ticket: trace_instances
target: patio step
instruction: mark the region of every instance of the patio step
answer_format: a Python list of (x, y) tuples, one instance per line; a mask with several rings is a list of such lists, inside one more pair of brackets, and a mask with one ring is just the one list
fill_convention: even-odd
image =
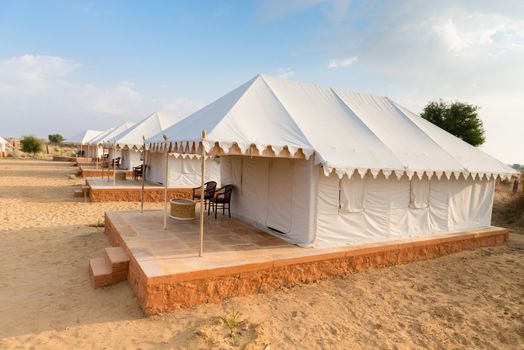
[(111, 266), (113, 278), (113, 284), (127, 279), (128, 268), (129, 264), (129, 258), (123, 248), (119, 247), (109, 247), (104, 249), (104, 256), (107, 263)]
[(90, 259), (90, 263), (89, 272), (93, 288), (97, 288), (114, 284), (127, 279), (127, 276), (129, 264), (129, 259), (125, 251), (120, 247), (109, 247), (104, 249), (104, 256), (102, 257)]
[(81, 186), (81, 188), (79, 189), (74, 190), (74, 197), (78, 197), (80, 198), (86, 196), (90, 195), (89, 194), (90, 187), (88, 186)]
[(97, 288), (109, 285), (113, 283), (113, 280), (111, 267), (104, 258), (94, 258), (90, 259), (89, 270), (91, 281), (93, 288)]

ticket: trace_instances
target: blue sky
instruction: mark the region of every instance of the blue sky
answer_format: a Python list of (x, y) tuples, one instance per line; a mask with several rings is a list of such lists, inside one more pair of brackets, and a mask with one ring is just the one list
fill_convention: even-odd
[(295, 80), (388, 96), (418, 113), (428, 100), (439, 98), (472, 102), (482, 107), (481, 114), (488, 131), (488, 142), (482, 149), (506, 162), (524, 162), (524, 81), (524, 7), (521, 1), (497, 2), (496, 7), (492, 1), (442, 1), (430, 3), (413, 0), (383, 1), (316, 0), (264, 1), (16, 1), (2, 0), (0, 4), (0, 106), (0, 136), (31, 134), (44, 135), (58, 131), (68, 137), (84, 128), (105, 129), (127, 120), (138, 121), (157, 109), (187, 114), (212, 101), (259, 73), (280, 76)]

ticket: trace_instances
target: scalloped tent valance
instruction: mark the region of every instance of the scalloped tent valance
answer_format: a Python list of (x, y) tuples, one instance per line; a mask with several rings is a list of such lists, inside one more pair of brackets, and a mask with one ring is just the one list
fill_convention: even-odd
[[(374, 96), (290, 81), (285, 79), (259, 75), (243, 85), (148, 140), (147, 147), (153, 150), (183, 153), (200, 153), (202, 145), (209, 155), (239, 154), (257, 156), (309, 158), (313, 155), (315, 163), (323, 166), (325, 175), (335, 172), (339, 177), (370, 173), (376, 177), (381, 172), (387, 177), (394, 173), (397, 177), (405, 174), (409, 177), (426, 175), (431, 176), (487, 178), (498, 176), (505, 178), (516, 173), (513, 169), (416, 115), (386, 97)], [(199, 137), (204, 128), (208, 133), (203, 143)], [(167, 142), (163, 140), (164, 133), (168, 138)]]

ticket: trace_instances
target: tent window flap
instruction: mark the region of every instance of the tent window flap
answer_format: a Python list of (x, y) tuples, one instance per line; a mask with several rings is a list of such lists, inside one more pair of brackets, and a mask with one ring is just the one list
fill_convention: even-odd
[(430, 182), (428, 178), (424, 176), (421, 180), (417, 177), (413, 177), (410, 183), (410, 208), (427, 208), (429, 202)]
[(340, 212), (362, 212), (364, 209), (365, 183), (364, 179), (357, 175), (355, 175), (350, 179), (344, 177), (340, 182)]

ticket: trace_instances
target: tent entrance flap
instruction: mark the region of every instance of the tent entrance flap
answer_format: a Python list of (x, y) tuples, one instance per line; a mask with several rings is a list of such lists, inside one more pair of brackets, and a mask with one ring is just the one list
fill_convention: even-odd
[(292, 200), (293, 178), (293, 164), (291, 160), (287, 159), (271, 159), (269, 163), (268, 199), (268, 204), (266, 226), (274, 231), (286, 234), (290, 233), (292, 224)]

